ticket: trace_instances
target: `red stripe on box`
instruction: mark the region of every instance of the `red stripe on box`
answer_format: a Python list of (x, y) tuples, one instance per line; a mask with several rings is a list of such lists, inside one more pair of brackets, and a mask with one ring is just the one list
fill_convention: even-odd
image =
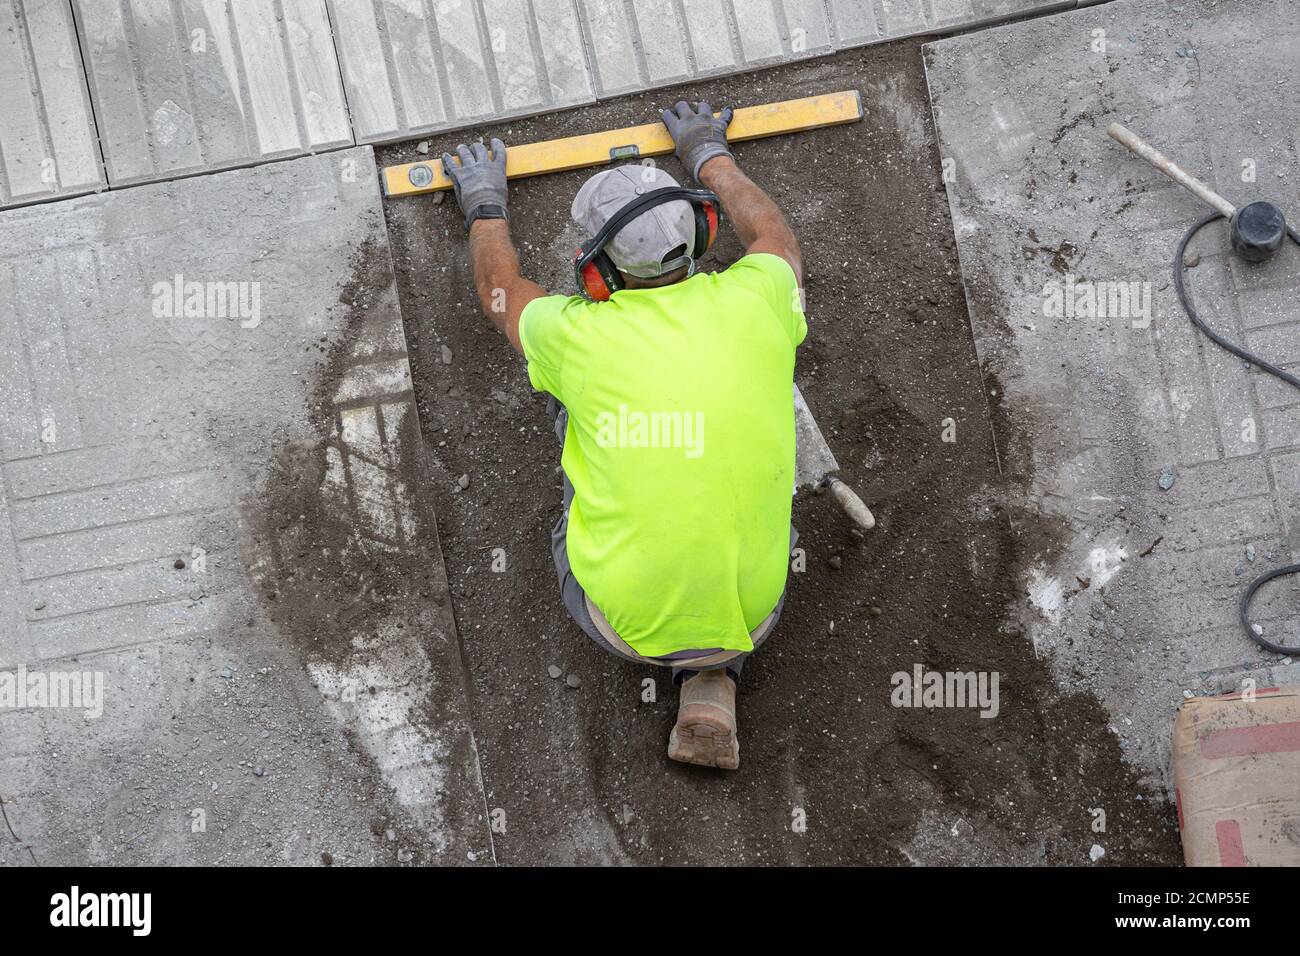
[(1221, 867), (1246, 867), (1246, 862), (1239, 823), (1234, 820), (1221, 820), (1216, 822), (1216, 834), (1220, 857)]
[(1202, 756), (1208, 759), (1217, 759), (1259, 753), (1284, 753), (1300, 751), (1300, 722), (1290, 722), (1248, 727), (1231, 728), (1211, 731), (1200, 738), (1200, 751)]

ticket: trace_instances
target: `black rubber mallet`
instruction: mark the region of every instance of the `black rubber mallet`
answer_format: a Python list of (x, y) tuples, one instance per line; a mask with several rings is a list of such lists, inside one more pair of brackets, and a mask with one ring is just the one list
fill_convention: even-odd
[(1107, 132), (1115, 140), (1173, 180), (1186, 188), (1229, 220), (1232, 250), (1243, 260), (1254, 263), (1264, 262), (1280, 249), (1289, 230), (1282, 212), (1278, 207), (1266, 201), (1255, 201), (1238, 210), (1232, 204), (1118, 122), (1109, 125)]

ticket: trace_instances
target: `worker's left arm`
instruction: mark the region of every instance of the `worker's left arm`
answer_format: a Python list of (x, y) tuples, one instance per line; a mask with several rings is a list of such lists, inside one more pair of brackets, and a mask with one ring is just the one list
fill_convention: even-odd
[(471, 147), (463, 144), (457, 147), (458, 162), (449, 154), (443, 153), (444, 166), (454, 185), (457, 200), (465, 216), (469, 235), (469, 250), (476, 288), (484, 313), (519, 352), (523, 352), (519, 331), (520, 316), (529, 302), (548, 294), (541, 286), (522, 276), (517, 253), (509, 232), (507, 211), (506, 148), (500, 139), (492, 139), (490, 157), (488, 147), (480, 142)]

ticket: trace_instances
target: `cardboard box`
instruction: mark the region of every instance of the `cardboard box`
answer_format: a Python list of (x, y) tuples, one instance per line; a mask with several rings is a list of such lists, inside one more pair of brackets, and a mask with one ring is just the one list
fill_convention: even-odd
[(1300, 687), (1258, 689), (1250, 698), (1238, 693), (1216, 697), (1188, 699), (1180, 708), (1174, 724), (1173, 763), (1179, 824), (1187, 866), (1300, 866)]

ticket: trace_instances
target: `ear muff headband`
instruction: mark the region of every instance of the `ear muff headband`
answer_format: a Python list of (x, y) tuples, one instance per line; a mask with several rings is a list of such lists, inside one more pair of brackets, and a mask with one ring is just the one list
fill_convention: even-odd
[(597, 301), (607, 300), (613, 293), (624, 287), (616, 267), (603, 248), (622, 227), (647, 209), (670, 201), (685, 200), (692, 205), (695, 227), (691, 258), (698, 259), (707, 251), (716, 237), (720, 221), (720, 199), (710, 190), (697, 190), (680, 187), (663, 187), (638, 196), (616, 212), (598, 233), (580, 246), (574, 257), (575, 280), (579, 290), (588, 298)]

